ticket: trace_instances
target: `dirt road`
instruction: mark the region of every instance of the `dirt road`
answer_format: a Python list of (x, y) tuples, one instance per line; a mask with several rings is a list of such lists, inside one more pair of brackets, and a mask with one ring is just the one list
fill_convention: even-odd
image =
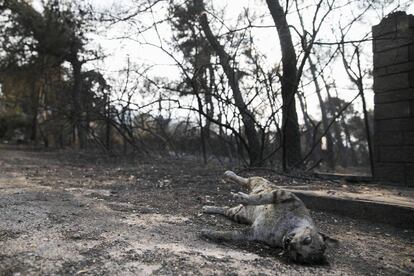
[(222, 182), (221, 175), (226, 168), (220, 167), (204, 167), (193, 161), (176, 161), (164, 158), (150, 161), (108, 158), (104, 156), (66, 151), (51, 151), (47, 152), (4, 148), (0, 149), (0, 275), (48, 275), (52, 274), (93, 275), (262, 275), (400, 275), (414, 273), (414, 234), (412, 230), (407, 230), (321, 213), (312, 213), (321, 229), (341, 241), (340, 247), (328, 249), (326, 264), (315, 266), (304, 266), (289, 262), (279, 250), (256, 244), (215, 243), (201, 239), (199, 234), (202, 228), (226, 229), (240, 227), (220, 217), (200, 214), (201, 206), (205, 204), (231, 205), (230, 191), (240, 190), (236, 185)]

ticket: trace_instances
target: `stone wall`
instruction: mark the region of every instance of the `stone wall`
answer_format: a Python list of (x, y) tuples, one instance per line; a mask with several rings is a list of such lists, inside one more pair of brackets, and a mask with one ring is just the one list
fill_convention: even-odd
[(381, 181), (398, 183), (414, 187), (414, 15), (408, 15), (403, 12), (397, 12), (383, 19), (380, 24), (373, 27), (374, 77), (375, 107), (374, 118), (374, 177)]

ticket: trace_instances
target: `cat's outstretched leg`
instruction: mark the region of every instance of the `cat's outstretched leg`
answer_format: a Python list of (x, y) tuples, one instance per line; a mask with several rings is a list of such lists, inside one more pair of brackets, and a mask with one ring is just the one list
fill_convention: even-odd
[(205, 206), (203, 206), (203, 212), (209, 214), (217, 214), (222, 215), (229, 219), (239, 223), (246, 224), (250, 224), (252, 223), (252, 219), (249, 215), (247, 208), (249, 208), (242, 205), (239, 205), (231, 208), (227, 207)]
[(254, 232), (252, 228), (245, 228), (247, 229), (228, 231), (218, 231), (206, 229), (202, 230), (201, 234), (203, 237), (217, 241), (250, 241), (254, 240)]
[(224, 174), (223, 178), (226, 180), (230, 180), (236, 182), (238, 184), (243, 185), (247, 185), (248, 183), (248, 178), (244, 178), (235, 174), (233, 171), (226, 171)]

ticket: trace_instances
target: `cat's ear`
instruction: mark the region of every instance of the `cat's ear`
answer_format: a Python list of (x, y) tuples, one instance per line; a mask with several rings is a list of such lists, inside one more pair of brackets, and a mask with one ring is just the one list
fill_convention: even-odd
[(319, 232), (319, 233), (322, 237), (325, 243), (326, 244), (330, 246), (338, 246), (340, 242), (336, 239), (330, 237), (326, 234), (322, 232)]

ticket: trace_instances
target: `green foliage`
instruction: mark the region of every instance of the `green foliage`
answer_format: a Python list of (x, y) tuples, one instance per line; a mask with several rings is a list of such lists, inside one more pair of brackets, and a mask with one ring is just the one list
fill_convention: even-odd
[(196, 10), (195, 10), (193, 1), (186, 1), (185, 5), (180, 4), (172, 5), (170, 6), (169, 11), (171, 19), (171, 24), (173, 31), (173, 38), (177, 43), (179, 48), (187, 59), (192, 63), (197, 64), (196, 60), (203, 56), (210, 56), (211, 52), (208, 42), (202, 34), (198, 28)]
[(8, 50), (15, 50), (21, 52), (26, 49), (30, 51), (33, 55), (42, 56), (54, 57), (58, 64), (66, 60), (69, 61), (78, 53), (83, 50), (86, 39), (85, 34), (90, 28), (87, 24), (87, 18), (91, 17), (91, 14), (87, 7), (83, 7), (78, 4), (71, 1), (45, 1), (42, 14), (36, 10), (29, 4), (25, 1), (17, 0), (7, 0), (1, 10), (3, 15), (8, 19), (9, 24), (3, 25), (2, 32), (4, 36), (8, 38), (3, 43), (2, 48)]
[(0, 113), (0, 140), (5, 141), (10, 141), (16, 139), (24, 139), (24, 134), (26, 133), (26, 129), (30, 126), (30, 122), (29, 122), (24, 114), (16, 110), (16, 112)]
[[(7, 114), (18, 109), (23, 113), (16, 112), (17, 118), (24, 113), (27, 123), (23, 124), (27, 127), (26, 132), (32, 132), (29, 136), (35, 139), (37, 132), (43, 137), (69, 126), (78, 119), (74, 115), (73, 96), (74, 79), (67, 67), (62, 66), (64, 62), (83, 64), (86, 59), (94, 59), (97, 55), (95, 51), (88, 51), (84, 48), (87, 42), (86, 33), (92, 30), (92, 15), (90, 7), (76, 1), (63, 1), (51, 0), (43, 2), (42, 12), (35, 9), (28, 2), (20, 0), (5, 0), (0, 5), (0, 17), (5, 20), (0, 22), (0, 35), (6, 39), (0, 41), (0, 48), (2, 52), (0, 56), (0, 81), (3, 85), (3, 94), (9, 104), (0, 114), (10, 118)], [(83, 87), (77, 90), (82, 94), (81, 99), (87, 107), (103, 106), (92, 101), (97, 101), (109, 87), (101, 74), (92, 71), (79, 74)], [(20, 128), (22, 124), (8, 119), (7, 129), (14, 128)]]

